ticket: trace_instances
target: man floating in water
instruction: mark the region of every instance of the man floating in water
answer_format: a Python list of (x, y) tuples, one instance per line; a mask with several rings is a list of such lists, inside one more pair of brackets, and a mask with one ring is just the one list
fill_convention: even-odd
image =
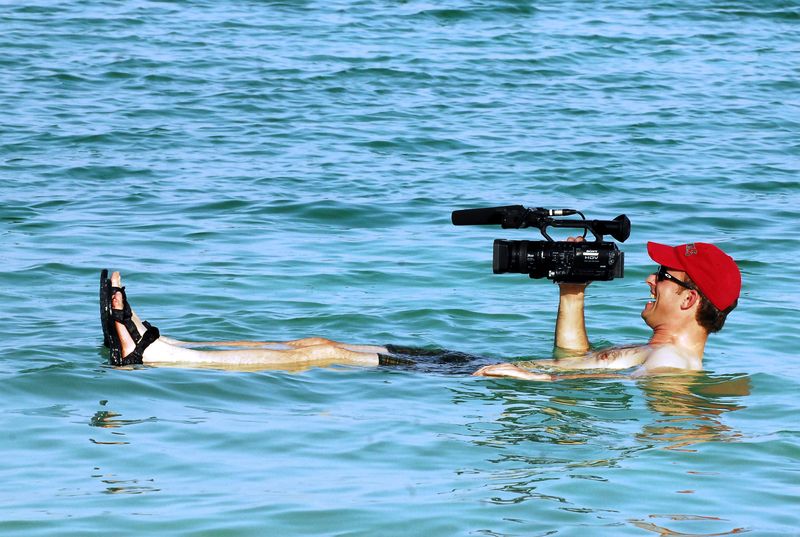
[[(646, 279), (653, 300), (646, 304), (641, 316), (654, 332), (647, 344), (591, 352), (584, 321), (584, 296), (586, 284), (560, 283), (560, 300), (555, 333), (557, 354), (568, 355), (554, 360), (525, 362), (525, 366), (563, 371), (586, 370), (582, 375), (541, 373), (509, 363), (488, 365), (476, 370), (475, 375), (545, 381), (588, 376), (597, 377), (610, 376), (596, 371), (633, 369), (632, 377), (701, 370), (705, 345), (709, 334), (721, 329), (729, 312), (736, 307), (741, 287), (741, 276), (736, 262), (716, 246), (703, 242), (674, 247), (648, 242), (648, 254), (661, 267)], [(451, 371), (454, 363), (461, 372), (467, 367), (474, 369), (476, 360), (466, 354), (448, 351), (405, 348), (389, 345), (356, 345), (315, 337), (283, 342), (235, 341), (215, 342), (186, 342), (160, 335), (158, 329), (139, 319), (130, 306), (118, 272), (107, 278), (107, 271), (102, 271), (100, 284), (101, 320), (103, 325), (105, 344), (110, 348), (112, 365), (164, 363), (198, 365), (286, 367), (290, 366), (344, 364), (371, 366), (385, 365), (414, 367), (438, 364)], [(207, 347), (229, 347), (225, 351)]]

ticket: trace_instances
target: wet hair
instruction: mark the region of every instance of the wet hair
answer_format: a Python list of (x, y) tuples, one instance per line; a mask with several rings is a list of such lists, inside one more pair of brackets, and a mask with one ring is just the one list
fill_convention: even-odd
[(722, 311), (718, 308), (708, 299), (704, 295), (697, 287), (695, 283), (687, 276), (685, 283), (690, 284), (700, 297), (700, 303), (696, 315), (696, 320), (700, 326), (706, 330), (709, 334), (719, 332), (722, 328), (728, 315), (738, 304), (738, 299), (731, 305)]

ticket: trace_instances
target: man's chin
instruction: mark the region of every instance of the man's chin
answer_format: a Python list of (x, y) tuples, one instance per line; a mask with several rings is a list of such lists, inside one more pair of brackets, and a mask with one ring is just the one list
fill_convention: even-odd
[(648, 318), (653, 309), (654, 305), (654, 302), (648, 302), (645, 306), (641, 313), (641, 316), (644, 321), (649, 325)]

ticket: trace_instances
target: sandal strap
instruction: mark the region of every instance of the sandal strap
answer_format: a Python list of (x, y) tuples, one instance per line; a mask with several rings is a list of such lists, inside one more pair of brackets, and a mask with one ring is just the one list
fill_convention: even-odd
[(126, 365), (143, 364), (143, 353), (148, 347), (160, 337), (160, 333), (157, 327), (153, 327), (149, 322), (145, 321), (143, 323), (146, 328), (145, 334), (138, 341), (134, 350), (122, 359), (120, 363), (114, 365)]

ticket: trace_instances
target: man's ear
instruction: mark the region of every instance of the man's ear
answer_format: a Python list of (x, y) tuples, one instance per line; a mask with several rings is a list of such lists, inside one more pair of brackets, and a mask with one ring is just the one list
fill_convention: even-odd
[(681, 308), (685, 310), (690, 309), (696, 304), (698, 304), (700, 300), (700, 296), (698, 291), (690, 289), (683, 293), (683, 299), (681, 303)]

